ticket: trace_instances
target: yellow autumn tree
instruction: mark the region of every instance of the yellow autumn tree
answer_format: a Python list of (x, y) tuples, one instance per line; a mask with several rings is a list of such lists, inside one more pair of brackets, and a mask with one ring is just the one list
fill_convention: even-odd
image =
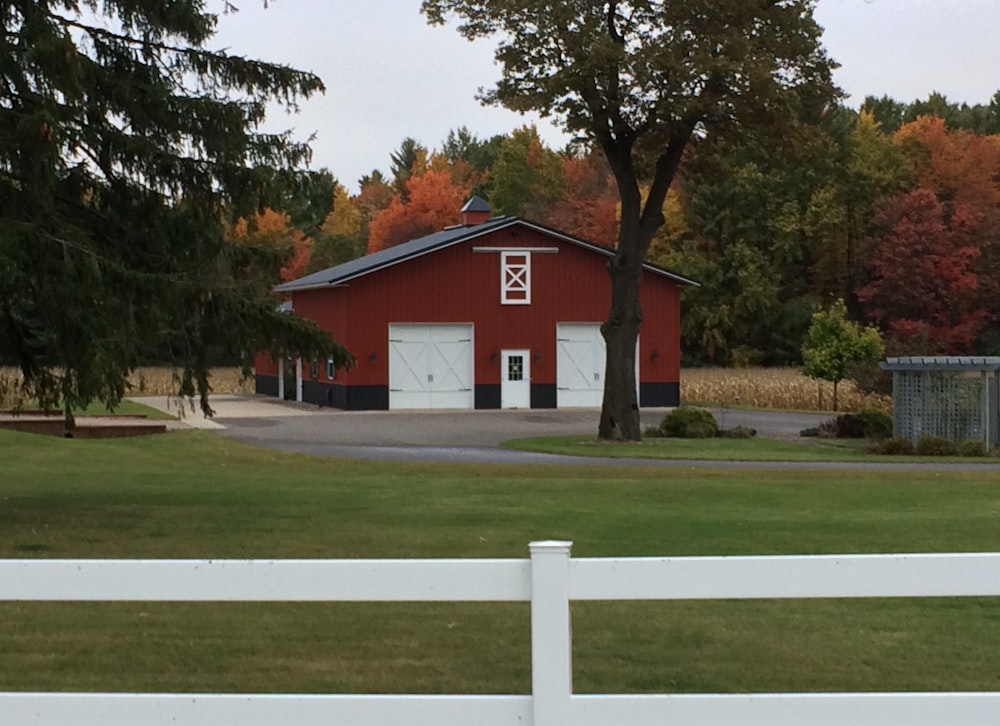
[(273, 249), (282, 255), (283, 263), (278, 274), (280, 281), (284, 282), (303, 276), (309, 261), (313, 240), (298, 229), (292, 226), (288, 214), (266, 207), (263, 210), (249, 217), (240, 218), (232, 227), (227, 235), (227, 239), (234, 243), (252, 247)]
[(358, 197), (352, 197), (344, 186), (337, 183), (334, 189), (332, 210), (323, 221), (307, 269), (309, 273), (332, 267), (362, 256), (365, 252), (367, 237), (367, 223), (365, 211)]
[(332, 210), (324, 220), (321, 226), (321, 233), (326, 236), (335, 236), (339, 235), (348, 236), (357, 234), (361, 231), (362, 223), (361, 211), (355, 201), (348, 193), (344, 186), (337, 183), (334, 190)]

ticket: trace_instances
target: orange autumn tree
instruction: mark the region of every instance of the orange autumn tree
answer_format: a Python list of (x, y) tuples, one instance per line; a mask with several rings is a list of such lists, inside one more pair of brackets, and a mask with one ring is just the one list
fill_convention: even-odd
[(249, 218), (239, 218), (227, 235), (228, 241), (247, 246), (261, 248), (270, 248), (283, 254), (284, 261), (278, 273), (281, 282), (293, 280), (305, 274), (314, 240), (292, 225), (288, 214), (266, 207)]
[(920, 186), (934, 191), (942, 202), (957, 201), (972, 205), (980, 210), (1000, 204), (1000, 187), (997, 183), (997, 175), (1000, 168), (1000, 136), (983, 136), (968, 131), (947, 129), (944, 119), (937, 117), (923, 116), (900, 128), (893, 137), (910, 159), (916, 171)]
[(418, 176), (411, 176), (405, 181), (406, 202), (402, 194), (395, 195), (387, 208), (380, 212), (371, 222), (368, 246), (368, 254), (380, 251), (413, 239), (427, 235), (459, 222), (460, 210), (470, 191), (468, 186), (456, 184), (449, 171), (431, 167)]
[(613, 178), (603, 157), (593, 154), (582, 156), (563, 156), (563, 189), (561, 195), (547, 211), (543, 211), (539, 220), (548, 225), (581, 238), (609, 247), (614, 247), (617, 242), (619, 201)]

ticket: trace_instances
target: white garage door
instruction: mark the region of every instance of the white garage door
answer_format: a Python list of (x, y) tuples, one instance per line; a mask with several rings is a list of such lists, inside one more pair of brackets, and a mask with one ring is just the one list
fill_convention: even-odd
[(557, 327), (557, 407), (592, 407), (601, 405), (603, 394), (606, 352), (604, 340), (600, 332), (600, 325), (595, 323), (577, 324), (567, 324), (559, 323)]
[[(597, 323), (559, 323), (557, 327), (557, 407), (601, 407), (603, 397), (606, 356), (606, 345)], [(639, 399), (639, 338), (636, 342), (636, 394)]]
[(473, 345), (472, 338), (473, 328), (472, 324), (427, 324), (394, 324), (389, 326), (389, 409), (474, 408)]

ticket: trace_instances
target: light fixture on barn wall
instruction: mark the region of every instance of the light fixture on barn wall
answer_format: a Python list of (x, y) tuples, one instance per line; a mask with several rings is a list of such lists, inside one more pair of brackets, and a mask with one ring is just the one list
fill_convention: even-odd
[(540, 352), (535, 352), (534, 356), (534, 360), (537, 364), (538, 363), (542, 360), (542, 353)]
[(495, 363), (498, 359), (498, 354), (495, 350), (490, 353), (490, 359), (489, 357), (490, 362)]
[(374, 365), (376, 363), (377, 359), (377, 354), (374, 352), (372, 352), (369, 357), (370, 364)]
[(657, 348), (652, 351), (651, 357), (651, 361), (655, 363), (658, 359), (659, 356)]

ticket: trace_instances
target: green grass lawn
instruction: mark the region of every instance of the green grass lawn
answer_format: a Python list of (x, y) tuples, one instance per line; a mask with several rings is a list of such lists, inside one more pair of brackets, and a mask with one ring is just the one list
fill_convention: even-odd
[[(0, 557), (525, 557), (530, 539), (571, 539), (578, 556), (966, 551), (1000, 551), (1000, 481), (989, 473), (865, 472), (406, 464), (323, 459), (250, 448), (201, 431), (125, 440), (70, 440), (0, 431)], [(530, 691), (528, 606), (524, 604), (350, 604), (0, 603), (0, 690), (62, 690), (521, 693)], [(1000, 601), (989, 599), (923, 599), (637, 603), (580, 603), (573, 606), (575, 686), (578, 692), (884, 690), (1000, 690)]]
[(747, 439), (693, 439), (648, 437), (638, 443), (620, 443), (600, 441), (589, 435), (571, 435), (514, 439), (504, 442), (504, 447), (517, 450), (568, 455), (614, 458), (642, 458), (732, 461), (783, 461), (806, 462), (841, 461), (861, 462), (980, 463), (998, 463), (997, 456), (977, 457), (932, 457), (872, 455), (864, 452), (864, 441), (857, 439), (838, 439), (806, 437), (788, 441), (759, 437)]

